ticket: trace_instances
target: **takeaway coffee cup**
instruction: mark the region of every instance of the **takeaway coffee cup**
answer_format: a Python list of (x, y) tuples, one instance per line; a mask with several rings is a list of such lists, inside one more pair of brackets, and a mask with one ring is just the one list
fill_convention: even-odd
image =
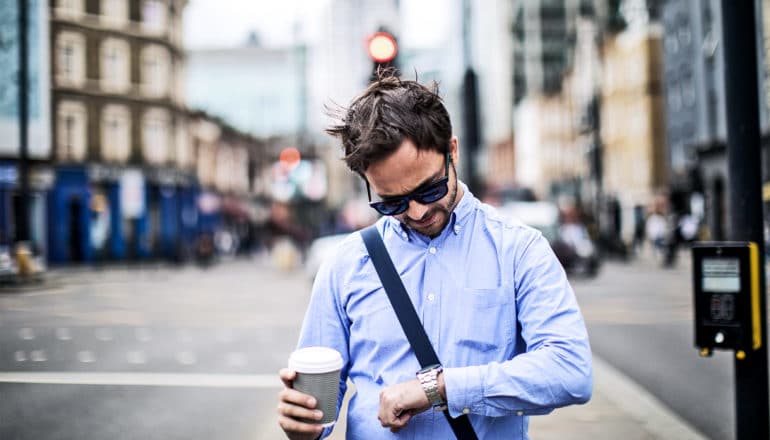
[(335, 349), (324, 347), (307, 347), (295, 351), (289, 356), (288, 369), (298, 372), (293, 383), (293, 388), (301, 392), (315, 397), (317, 401), (317, 408), (323, 412), (323, 417), (320, 421), (304, 419), (299, 420), (309, 423), (321, 424), (326, 427), (334, 424), (337, 418), (337, 403), (339, 388), (340, 373), (343, 363), (340, 353)]

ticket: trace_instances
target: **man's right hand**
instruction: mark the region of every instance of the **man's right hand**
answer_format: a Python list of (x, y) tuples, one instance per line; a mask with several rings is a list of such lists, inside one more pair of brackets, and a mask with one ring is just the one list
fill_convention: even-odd
[(318, 439), (324, 428), (318, 424), (312, 424), (299, 421), (298, 418), (321, 420), (323, 416), (322, 412), (316, 408), (317, 403), (315, 398), (309, 395), (305, 394), (293, 389), (293, 381), (296, 376), (296, 372), (286, 369), (281, 369), (279, 375), (285, 387), (279, 394), (279, 402), (277, 407), (279, 424), (290, 440), (313, 440)]

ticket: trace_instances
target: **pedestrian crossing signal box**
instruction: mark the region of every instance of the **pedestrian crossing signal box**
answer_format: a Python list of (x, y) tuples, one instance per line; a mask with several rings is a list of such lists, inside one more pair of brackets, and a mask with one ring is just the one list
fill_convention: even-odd
[(759, 263), (758, 246), (752, 242), (702, 242), (692, 246), (695, 329), (695, 344), (700, 350), (701, 356), (711, 356), (713, 349), (735, 350), (737, 359), (743, 359), (747, 351), (757, 350), (762, 345), (759, 303)]

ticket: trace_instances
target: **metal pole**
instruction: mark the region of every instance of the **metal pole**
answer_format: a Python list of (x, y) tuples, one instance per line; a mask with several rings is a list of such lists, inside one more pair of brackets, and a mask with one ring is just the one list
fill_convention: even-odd
[(19, 61), (18, 86), (19, 90), (19, 140), (20, 144), (19, 161), (18, 203), (16, 207), (16, 241), (26, 241), (30, 240), (29, 197), (29, 169), (28, 146), (28, 37), (28, 8), (26, 0), (17, 0), (18, 7)]
[(761, 190), (761, 159), (759, 126), (758, 89), (755, 16), (754, 1), (742, 1), (722, 0), (723, 28), (725, 63), (726, 109), (728, 130), (728, 172), (730, 200), (731, 229), (729, 235), (730, 240), (755, 242), (759, 246), (760, 298), (761, 347), (754, 351), (747, 351), (745, 360), (734, 359), (735, 373), (736, 429), (737, 440), (770, 439), (770, 412), (768, 404), (768, 369), (766, 296), (765, 291), (763, 217)]
[(470, 0), (463, 0), (463, 20), (462, 24), (463, 46), (463, 62), (465, 66), (462, 87), (463, 143), (465, 147), (466, 157), (462, 160), (465, 164), (465, 172), (469, 189), (478, 196), (482, 196), (482, 182), (479, 176), (477, 158), (481, 142), (481, 129), (479, 120), (477, 76), (473, 68), (471, 32), (472, 24), (472, 8)]

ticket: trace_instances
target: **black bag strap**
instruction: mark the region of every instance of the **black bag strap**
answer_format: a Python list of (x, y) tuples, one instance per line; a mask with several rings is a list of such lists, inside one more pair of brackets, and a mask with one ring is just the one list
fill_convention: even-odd
[[(404, 332), (422, 368), (440, 363), (437, 355), (421, 323), (413, 305), (375, 225), (373, 225), (361, 231), (367, 250)], [(456, 437), (460, 440), (478, 440), (468, 417), (464, 414), (456, 418), (451, 417), (448, 410), (443, 411)]]

